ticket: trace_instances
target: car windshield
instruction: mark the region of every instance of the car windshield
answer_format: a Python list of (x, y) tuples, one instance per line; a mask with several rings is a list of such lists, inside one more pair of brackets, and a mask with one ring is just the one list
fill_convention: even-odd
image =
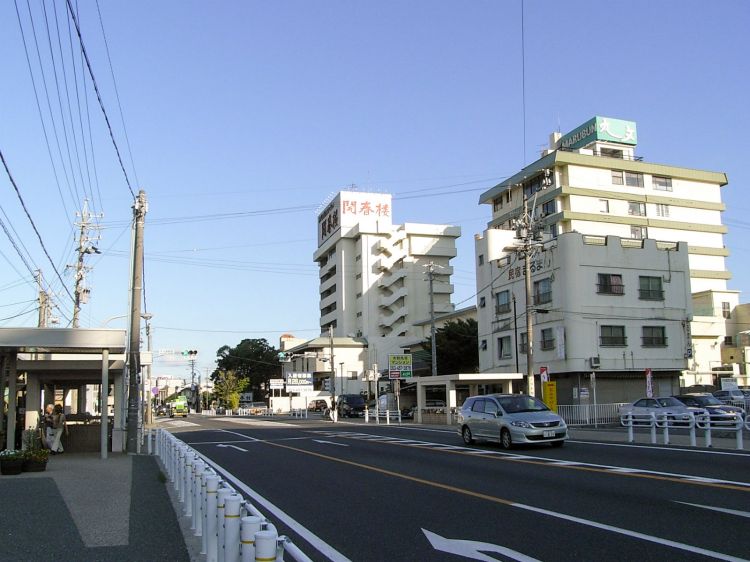
[(534, 397), (521, 395), (521, 396), (504, 397), (498, 398), (498, 400), (503, 409), (508, 413), (534, 412), (539, 411), (548, 411), (549, 409), (544, 403)]
[(663, 407), (685, 406), (680, 401), (672, 397), (665, 397), (663, 398), (656, 398), (657, 402)]
[(358, 395), (348, 395), (344, 397), (344, 401), (350, 405), (353, 406), (357, 406), (364, 405), (364, 398)]
[(722, 402), (716, 398), (712, 396), (699, 396), (694, 398), (699, 403), (704, 406), (713, 405), (722, 405)]

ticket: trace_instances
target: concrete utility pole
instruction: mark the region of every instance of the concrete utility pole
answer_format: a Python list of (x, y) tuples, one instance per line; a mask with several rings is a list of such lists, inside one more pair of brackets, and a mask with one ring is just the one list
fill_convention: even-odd
[(39, 304), (38, 319), (38, 327), (47, 327), (47, 323), (50, 316), (50, 303), (49, 296), (43, 288), (43, 279), (41, 270), (37, 270), (36, 277), (38, 288), (38, 300)]
[(337, 420), (336, 393), (336, 376), (334, 358), (334, 350), (333, 327), (331, 324), (329, 328), (330, 356), (331, 387), (332, 401), (332, 419), (335, 423)]
[(147, 205), (145, 191), (140, 190), (133, 206), (134, 216), (133, 270), (130, 319), (129, 370), (127, 421), (127, 453), (136, 455), (138, 448), (138, 420), (140, 396), (139, 392), (140, 356), (140, 328), (143, 281), (143, 234)]
[(75, 289), (74, 293), (75, 297), (72, 324), (73, 328), (79, 328), (79, 317), (81, 304), (87, 304), (90, 289), (84, 286), (86, 272), (90, 269), (84, 266), (84, 257), (88, 254), (99, 254), (100, 252), (95, 246), (88, 243), (93, 239), (89, 237), (88, 231), (99, 228), (96, 226), (92, 226), (90, 222), (90, 218), (100, 218), (104, 215), (93, 215), (89, 213), (87, 200), (84, 200), (83, 208), (81, 212), (76, 214), (81, 220), (75, 225), (80, 228), (79, 232), (78, 249), (78, 259), (76, 265), (67, 267), (75, 267), (76, 272), (75, 277)]
[(433, 262), (428, 262), (428, 269), (429, 294), (430, 298), (430, 320), (431, 342), (431, 376), (437, 376), (436, 336), (435, 319), (434, 294), (434, 272), (435, 266)]

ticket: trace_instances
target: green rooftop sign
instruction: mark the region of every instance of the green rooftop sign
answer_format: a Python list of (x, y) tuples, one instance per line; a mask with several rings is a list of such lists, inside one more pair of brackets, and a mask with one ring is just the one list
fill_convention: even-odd
[(636, 122), (597, 116), (562, 137), (560, 143), (561, 148), (573, 149), (580, 148), (590, 143), (598, 140), (615, 142), (622, 144), (637, 145)]

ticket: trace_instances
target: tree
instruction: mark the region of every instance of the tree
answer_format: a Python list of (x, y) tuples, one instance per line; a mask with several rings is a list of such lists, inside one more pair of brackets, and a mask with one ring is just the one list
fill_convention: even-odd
[[(449, 321), (443, 326), (436, 329), (437, 365), (437, 375), (464, 373), (478, 373), (479, 362), (478, 341), (478, 326), (476, 320), (470, 319), (459, 319), (455, 321)], [(431, 342), (429, 337), (423, 344), (425, 349), (431, 353)]]
[(231, 409), (235, 409), (239, 406), (240, 393), (247, 387), (248, 383), (247, 379), (240, 379), (234, 371), (218, 371), (214, 380), (214, 393), (221, 401)]
[(278, 359), (278, 351), (264, 339), (243, 339), (237, 346), (233, 347), (226, 345), (217, 350), (217, 368), (212, 375), (212, 379), (216, 384), (218, 373), (225, 371), (232, 371), (239, 379), (247, 381), (247, 389), (253, 392), (255, 399), (265, 399), (269, 386), (268, 379), (280, 377), (281, 369)]

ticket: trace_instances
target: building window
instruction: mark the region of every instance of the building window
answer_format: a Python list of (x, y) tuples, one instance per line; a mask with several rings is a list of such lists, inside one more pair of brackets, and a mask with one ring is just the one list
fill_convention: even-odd
[(481, 253), (478, 257), (478, 266), (483, 266), (484, 264), (484, 255), (482, 254)]
[(646, 208), (645, 203), (636, 202), (628, 202), (628, 214), (634, 216), (646, 216)]
[(722, 314), (723, 318), (727, 319), (731, 319), (730, 304), (729, 302), (722, 302)]
[(664, 294), (662, 286), (662, 277), (646, 276), (639, 276), (639, 299), (644, 300), (657, 300), (661, 301), (664, 300)]
[(541, 329), (541, 350), (553, 350), (555, 347), (555, 343), (554, 332), (552, 328)]
[(652, 185), (654, 190), (672, 191), (672, 179), (667, 177), (653, 176), (652, 179)]
[(642, 226), (631, 226), (630, 231), (631, 229), (631, 239), (640, 239), (642, 240), (647, 238), (647, 228)]
[(497, 212), (502, 209), (503, 206), (502, 195), (501, 196), (494, 199), (493, 200), (493, 212)]
[(504, 314), (510, 312), (511, 308), (510, 299), (510, 292), (507, 290), (495, 294), (495, 309), (496, 314)]
[(733, 346), (733, 337), (731, 336), (725, 336), (724, 339), (724, 345), (727, 346)]
[(620, 295), (624, 295), (624, 286), (622, 280), (622, 275), (618, 274), (605, 274), (602, 273), (598, 274), (597, 293), (601, 294)]
[(523, 332), (519, 334), (519, 354), (523, 354), (527, 353), (528, 345), (528, 340), (527, 333)]
[(356, 256), (355, 257), (355, 262), (357, 262), (361, 261), (361, 254)]
[(657, 204), (656, 207), (656, 212), (657, 216), (662, 217), (669, 217), (669, 205), (667, 204)]
[(486, 298), (483, 296), (482, 295), (479, 299), (479, 306), (480, 308), (484, 308), (486, 305)]
[(362, 317), (362, 313), (361, 311), (356, 313), (356, 317)]
[(625, 185), (633, 187), (644, 187), (643, 173), (628, 172), (624, 172), (625, 180)]
[(486, 351), (487, 349), (487, 341), (486, 339), (482, 339), (480, 343), (480, 348), (482, 351)]
[(600, 199), (598, 200), (599, 212), (604, 213), (609, 213), (609, 201), (606, 199)]
[(360, 298), (362, 297), (362, 293), (361, 292), (357, 292), (355, 296), (355, 298), (359, 299)]
[(627, 346), (627, 339), (625, 335), (625, 326), (606, 325), (600, 326), (600, 346)]
[(667, 344), (667, 339), (664, 326), (642, 326), (642, 343), (643, 347), (665, 347)]
[(509, 336), (498, 337), (498, 359), (507, 359), (512, 357), (511, 342), (511, 337)]
[(357, 273), (355, 276), (355, 279), (361, 279), (362, 275), (361, 273)]
[(550, 278), (546, 278), (539, 281), (534, 282), (533, 288), (534, 296), (534, 304), (539, 305), (552, 302), (551, 280)]
[(621, 171), (616, 170), (612, 170), (612, 184), (617, 185), (622, 185), (624, 184), (623, 177), (623, 172)]
[(505, 201), (506, 203), (510, 203), (512, 200), (512, 193), (511, 188), (508, 188), (506, 192), (505, 193)]
[(550, 225), (549, 226), (549, 232), (551, 237), (556, 239), (559, 235), (559, 227), (558, 223), (554, 223)]
[(549, 201), (542, 204), (542, 216), (550, 215), (557, 212), (556, 202), (554, 199)]

